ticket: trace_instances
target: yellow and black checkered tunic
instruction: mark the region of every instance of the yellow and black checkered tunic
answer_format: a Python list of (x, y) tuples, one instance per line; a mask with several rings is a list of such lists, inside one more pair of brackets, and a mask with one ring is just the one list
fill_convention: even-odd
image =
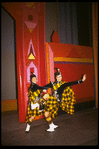
[[(62, 101), (60, 103), (60, 107), (61, 109), (69, 114), (74, 114), (74, 105), (76, 100), (75, 99), (74, 91), (73, 90), (71, 86), (67, 87), (66, 87), (63, 92), (62, 95)], [(53, 91), (57, 90), (62, 84), (67, 83), (63, 81), (62, 81), (61, 82), (56, 84), (57, 85), (53, 85)]]

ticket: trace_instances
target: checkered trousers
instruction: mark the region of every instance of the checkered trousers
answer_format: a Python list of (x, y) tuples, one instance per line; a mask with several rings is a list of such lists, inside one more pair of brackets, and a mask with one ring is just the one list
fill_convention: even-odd
[(38, 107), (33, 110), (30, 109), (29, 105), (28, 103), (27, 112), (26, 118), (25, 122), (27, 123), (32, 122), (30, 120), (31, 116), (35, 116), (34, 117), (43, 115), (44, 113), (44, 111), (40, 112), (39, 111)]
[(60, 107), (61, 109), (69, 114), (72, 114), (70, 115), (74, 114), (74, 107), (75, 101), (75, 97), (72, 87), (70, 86), (71, 87), (66, 87), (64, 90), (63, 94), (62, 95), (62, 102), (60, 102)]
[(48, 111), (49, 112), (51, 117), (53, 118), (57, 118), (58, 114), (57, 112), (59, 107), (59, 104), (56, 98), (50, 95), (49, 96), (48, 100), (46, 100), (46, 102), (44, 106), (44, 111)]
[(54, 97), (50, 95), (49, 96), (48, 100), (45, 100), (44, 110), (41, 112), (40, 113), (38, 107), (33, 110), (30, 109), (29, 102), (34, 103), (35, 99), (35, 97), (39, 95), (40, 92), (38, 91), (36, 91), (36, 93), (29, 91), (28, 97), (29, 97), (27, 109), (26, 121), (24, 122), (28, 123), (32, 121), (30, 121), (31, 116), (35, 116), (33, 117), (44, 115), (44, 114), (45, 111), (49, 112), (49, 113), (52, 118), (56, 118), (58, 114), (57, 112), (58, 110), (59, 105), (55, 97)]
[(28, 94), (28, 99), (29, 97), (27, 108), (27, 113), (25, 122), (27, 123), (32, 121), (30, 121), (31, 116), (37, 117), (35, 116), (41, 116), (43, 113), (43, 111), (41, 112), (40, 113), (38, 107), (33, 110), (30, 109), (29, 102), (33, 103), (32, 104), (36, 103), (35, 100), (36, 97), (40, 94), (40, 90), (38, 90), (34, 92), (33, 92), (30, 90)]

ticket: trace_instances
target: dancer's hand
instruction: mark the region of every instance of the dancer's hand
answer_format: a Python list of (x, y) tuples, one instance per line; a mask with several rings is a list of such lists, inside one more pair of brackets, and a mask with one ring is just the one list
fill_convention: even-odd
[(43, 92), (46, 93), (48, 91), (45, 89), (43, 89)]
[(84, 74), (82, 80), (83, 81), (87, 80), (86, 79), (86, 74)]
[(46, 101), (49, 97), (49, 94), (48, 93), (44, 95), (43, 97)]
[(44, 116), (47, 117), (49, 116), (49, 112), (45, 111)]

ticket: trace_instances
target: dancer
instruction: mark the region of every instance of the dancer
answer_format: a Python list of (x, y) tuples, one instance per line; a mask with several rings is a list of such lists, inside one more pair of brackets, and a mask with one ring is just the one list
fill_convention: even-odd
[(37, 85), (36, 83), (37, 79), (36, 80), (36, 75), (33, 73), (34, 74), (30, 75), (30, 81), (31, 83), (28, 94), (29, 101), (28, 99), (27, 111), (26, 120), (25, 121), (27, 125), (26, 126), (26, 132), (29, 132), (30, 128), (30, 124), (35, 117), (38, 116), (42, 115), (42, 112), (39, 112), (38, 108), (39, 106), (38, 102), (40, 99), (40, 91), (41, 89), (45, 89), (46, 88)]
[(56, 69), (55, 78), (55, 82), (51, 82), (43, 87), (53, 88), (52, 89), (52, 94), (55, 98), (56, 96), (56, 98), (59, 103), (61, 109), (66, 112), (70, 114), (74, 114), (74, 110), (75, 98), (74, 92), (71, 86), (74, 85), (82, 83), (86, 80), (86, 74), (82, 75), (81, 79), (76, 81), (66, 83), (65, 81), (62, 81), (62, 76), (60, 70), (58, 68), (54, 68)]
[[(45, 87), (38, 86), (36, 83), (36, 75), (34, 74), (30, 76), (30, 79), (31, 83), (28, 95), (29, 98), (28, 103), (27, 109), (26, 122), (27, 126), (26, 124), (26, 130), (24, 131), (29, 132), (30, 128), (30, 125), (33, 120), (37, 116), (39, 116), (44, 115), (46, 120), (47, 121), (49, 125), (49, 129), (46, 130), (50, 132), (55, 131), (53, 130), (59, 126), (53, 124), (52, 119), (53, 118), (57, 117), (58, 106), (58, 102), (57, 102), (56, 98), (48, 94), (47, 93), (45, 89)], [(43, 94), (41, 91), (39, 90), (43, 90)]]

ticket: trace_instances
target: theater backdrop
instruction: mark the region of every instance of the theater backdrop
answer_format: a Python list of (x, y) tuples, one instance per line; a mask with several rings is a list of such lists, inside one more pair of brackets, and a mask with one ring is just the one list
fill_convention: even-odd
[[(41, 85), (42, 86), (50, 82), (50, 81), (54, 81), (54, 67), (59, 68), (62, 74), (63, 78), (63, 80), (67, 82), (72, 81), (74, 81), (80, 78), (82, 74), (86, 74), (87, 76), (87, 80), (82, 84), (77, 85), (73, 86), (73, 91), (74, 89), (76, 99), (76, 103), (78, 103), (90, 101), (94, 101), (94, 77), (93, 56), (93, 48), (91, 47), (75, 45), (70, 44), (60, 43), (60, 40), (56, 30), (53, 34), (52, 38), (52, 42), (47, 43), (45, 40), (45, 3), (33, 2), (25, 2), (27, 3), (19, 2), (5, 2), (7, 3), (2, 3), (2, 5), (16, 21), (16, 46), (17, 68), (17, 75), (18, 93), (18, 97), (19, 119), (19, 123), (25, 122), (25, 118), (26, 114), (28, 97), (27, 96), (28, 90), (30, 83), (30, 72), (34, 72), (36, 74), (37, 78), (37, 84)], [(38, 116), (37, 119), (39, 118)], [(39, 117), (42, 118), (44, 117)]]

